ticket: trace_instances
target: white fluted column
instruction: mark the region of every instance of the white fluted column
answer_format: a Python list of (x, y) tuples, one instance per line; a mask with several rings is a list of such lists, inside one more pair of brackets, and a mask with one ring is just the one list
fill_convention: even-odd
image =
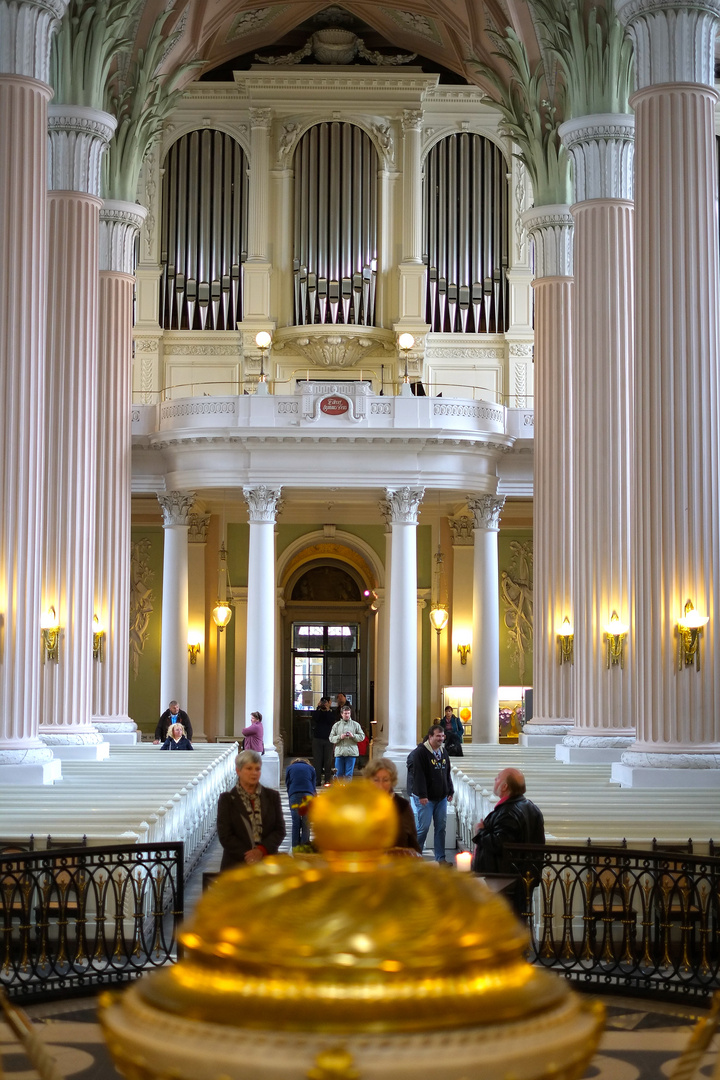
[[(630, 557), (633, 390), (633, 156), (634, 118), (626, 114), (584, 116), (561, 125), (560, 134), (573, 159), (576, 201), (572, 208), (574, 222), (575, 319), (571, 393), (573, 422), (572, 445), (574, 664), (574, 727), (555, 750), (559, 761), (615, 761), (634, 736), (633, 684), (635, 633), (632, 623)], [(613, 611), (630, 627), (623, 666), (606, 664), (605, 629)]]
[(571, 369), (573, 349), (573, 218), (567, 205), (539, 206), (523, 214), (523, 221), (533, 241), (535, 257), (534, 303), (535, 319), (535, 351), (533, 578), (534, 612), (533, 639), (533, 718), (525, 727), (519, 741), (526, 746), (559, 742), (572, 726), (574, 684), (572, 663), (559, 664), (557, 635), (566, 616), (573, 623), (572, 586), (572, 414)]
[(188, 684), (188, 656), (187, 645), (188, 623), (188, 534), (191, 518), (191, 512), (196, 496), (194, 492), (173, 491), (165, 495), (157, 495), (163, 514), (164, 541), (163, 548), (163, 574), (161, 636), (160, 710), (164, 712), (171, 700), (177, 700), (181, 708), (186, 708)]
[(472, 743), (495, 744), (499, 743), (499, 615), (498, 538), (500, 513), (504, 504), (504, 497), (485, 494), (467, 497), (468, 506), (474, 518), (473, 607), (473, 635), (471, 653), (473, 696)]
[(243, 326), (272, 329), (269, 319), (270, 311), (270, 280), (271, 270), (268, 246), (270, 175), (270, 160), (269, 147), (272, 113), (270, 109), (251, 108), (249, 112), (251, 133), (250, 158), (250, 173), (248, 197), (248, 258), (244, 265), (243, 304)]
[(425, 322), (425, 280), (426, 270), (422, 259), (423, 237), (421, 138), (422, 122), (422, 112), (418, 110), (404, 110), (402, 117), (403, 141), (403, 169), (402, 260), (399, 266), (400, 287), (399, 304), (400, 318), (394, 329), (407, 329), (417, 335), (427, 329)]
[(106, 200), (100, 212), (99, 343), (98, 355), (97, 420), (98, 445), (97, 468), (95, 577), (95, 610), (104, 633), (100, 655), (93, 665), (92, 721), (108, 743), (134, 745), (138, 739), (136, 723), (128, 716), (129, 621), (130, 591), (129, 575), (131, 478), (131, 393), (132, 342), (135, 239), (146, 216), (146, 209), (136, 204)]
[(101, 160), (117, 123), (114, 117), (98, 110), (79, 106), (51, 105), (48, 110), (49, 154), (48, 291), (46, 369), (45, 537), (44, 542), (43, 607), (54, 606), (61, 629), (58, 663), (45, 663), (42, 674), (40, 736), (63, 757), (107, 757), (109, 748), (92, 723), (94, 576), (96, 533), (98, 319), (100, 175)]
[(385, 499), (390, 513), (392, 534), (388, 629), (389, 666), (388, 671), (388, 740), (387, 755), (397, 764), (401, 787), (406, 776), (406, 756), (417, 744), (417, 679), (418, 657), (417, 608), (417, 521), (424, 488), (386, 488)]
[(248, 582), (247, 610), (248, 616), (246, 664), (245, 723), (249, 723), (251, 711), (260, 711), (263, 717), (265, 752), (263, 760), (263, 782), (275, 787), (279, 781), (279, 761), (275, 746), (275, 735), (279, 728), (279, 718), (275, 710), (276, 639), (275, 634), (277, 600), (275, 582), (275, 524), (280, 505), (281, 488), (260, 485), (253, 487), (243, 487), (243, 495), (248, 506), (249, 528)]
[(0, 783), (50, 783), (61, 778), (61, 763), (38, 737), (39, 716), (42, 516), (43, 492), (40, 477), (44, 452), (45, 354), (45, 311), (47, 256), (47, 104), (53, 92), (48, 84), (51, 37), (67, 6), (67, 1), (21, 2), (0, 1), (0, 266), (4, 267), (0, 295), (0, 419), (0, 504), (4, 510), (0, 535)]
[[(619, 0), (618, 12), (633, 39), (639, 88), (632, 100), (636, 118), (637, 292), (634, 455), (638, 466), (633, 508), (637, 740), (613, 769), (613, 777), (631, 785), (667, 787), (720, 786), (720, 589), (718, 523), (720, 468), (718, 438), (719, 289), (714, 67), (720, 4), (711, 0), (692, 6), (649, 0)], [(701, 635), (700, 667), (679, 665), (676, 626), (688, 599), (711, 620)]]

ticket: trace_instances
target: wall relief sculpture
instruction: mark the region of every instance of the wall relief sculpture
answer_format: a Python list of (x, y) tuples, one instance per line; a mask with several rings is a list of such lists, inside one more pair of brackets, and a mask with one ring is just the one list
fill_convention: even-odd
[(130, 619), (130, 664), (135, 680), (138, 676), (140, 659), (146, 644), (151, 613), (154, 609), (154, 592), (150, 586), (155, 574), (150, 568), (150, 556), (151, 540), (146, 537), (131, 545)]
[(503, 618), (509, 634), (508, 647), (512, 653), (513, 662), (517, 665), (520, 684), (525, 684), (526, 658), (532, 654), (533, 631), (533, 549), (531, 540), (514, 540), (509, 544), (512, 554), (508, 569), (501, 572), (501, 594), (505, 609)]

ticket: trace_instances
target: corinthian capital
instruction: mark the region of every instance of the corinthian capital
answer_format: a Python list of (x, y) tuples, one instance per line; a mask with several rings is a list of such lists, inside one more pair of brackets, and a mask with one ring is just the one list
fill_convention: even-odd
[(249, 108), (249, 117), (251, 128), (269, 128), (272, 116), (272, 110), (267, 108)]
[(249, 522), (254, 523), (266, 522), (275, 523), (276, 515), (280, 508), (281, 487), (276, 488), (260, 485), (256, 487), (243, 487), (243, 495), (248, 506), (249, 514)]
[(417, 523), (417, 517), (421, 501), (424, 495), (424, 488), (416, 488), (404, 487), (399, 489), (387, 488), (385, 493), (390, 512), (392, 522)]
[(487, 531), (498, 531), (500, 514), (506, 498), (486, 494), (478, 496), (468, 496), (467, 503), (474, 516), (475, 528)]
[(163, 513), (163, 527), (180, 526), (189, 526), (191, 522), (191, 511), (196, 499), (196, 492), (173, 491), (166, 494), (157, 496)]
[(403, 132), (414, 131), (419, 131), (421, 127), (423, 114), (421, 110), (403, 110), (402, 123)]

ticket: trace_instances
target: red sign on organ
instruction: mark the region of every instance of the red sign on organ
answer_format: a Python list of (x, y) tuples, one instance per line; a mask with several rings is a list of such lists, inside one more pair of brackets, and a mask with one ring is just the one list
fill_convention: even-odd
[(322, 399), (319, 407), (322, 412), (329, 415), (339, 415), (347, 412), (349, 407), (347, 400), (341, 397), (335, 396), (329, 396)]

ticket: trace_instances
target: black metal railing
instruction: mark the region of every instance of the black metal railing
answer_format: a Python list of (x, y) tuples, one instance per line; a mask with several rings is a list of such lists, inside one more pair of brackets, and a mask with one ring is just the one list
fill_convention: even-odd
[(0, 855), (0, 925), (3, 934), (0, 957), (0, 983), (12, 999), (35, 1000), (91, 991), (95, 987), (138, 977), (143, 971), (175, 961), (178, 955), (177, 929), (183, 914), (183, 842), (161, 844), (117, 845), (105, 848), (81, 847)]
[(524, 883), (523, 917), (531, 933), (531, 959), (537, 964), (554, 968), (573, 980), (590, 986), (703, 1000), (720, 987), (720, 857), (657, 849), (649, 852), (616, 847), (553, 845), (546, 846), (514, 845), (509, 854)]

